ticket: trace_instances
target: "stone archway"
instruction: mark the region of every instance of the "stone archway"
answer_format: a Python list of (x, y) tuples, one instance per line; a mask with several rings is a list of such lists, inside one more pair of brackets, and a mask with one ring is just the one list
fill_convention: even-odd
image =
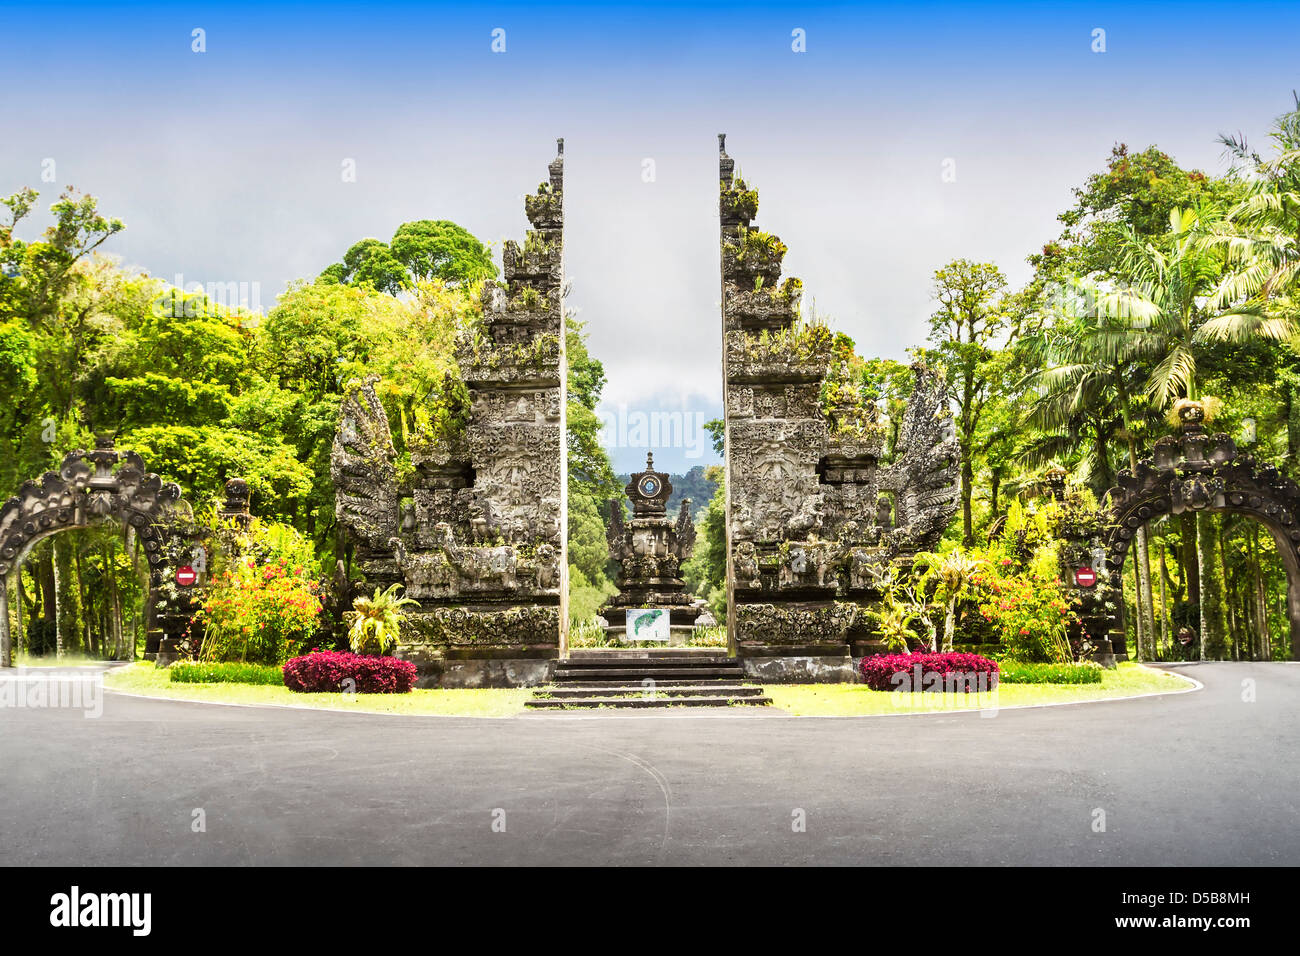
[[(1290, 625), (1292, 659), (1300, 660), (1300, 486), (1270, 464), (1257, 463), (1252, 456), (1238, 451), (1235, 442), (1226, 434), (1208, 435), (1202, 428), (1203, 410), (1198, 403), (1189, 403), (1182, 409), (1182, 434), (1162, 438), (1153, 445), (1152, 455), (1139, 461), (1135, 471), (1125, 470), (1118, 475), (1118, 486), (1108, 492), (1109, 525), (1105, 535), (1105, 570), (1112, 588), (1120, 588), (1123, 563), (1140, 527), (1162, 515), (1192, 513), (1199, 511), (1242, 514), (1258, 520), (1272, 535), (1287, 576), (1287, 608)], [(1111, 638), (1117, 657), (1127, 654), (1121, 602), (1120, 611), (1110, 619)]]
[(12, 666), (12, 646), (8, 610), (8, 584), (36, 543), (58, 532), (110, 522), (117, 522), (128, 536), (138, 540), (149, 567), (149, 587), (145, 605), (146, 657), (155, 658), (163, 641), (180, 639), (192, 613), (193, 596), (175, 584), (175, 569), (188, 563), (197, 538), (191, 506), (183, 500), (180, 486), (147, 471), (141, 457), (133, 451), (116, 451), (111, 439), (99, 440), (94, 451), (75, 450), (65, 455), (59, 470), (46, 472), (40, 479), (26, 481), (0, 508), (0, 630), (0, 666)]

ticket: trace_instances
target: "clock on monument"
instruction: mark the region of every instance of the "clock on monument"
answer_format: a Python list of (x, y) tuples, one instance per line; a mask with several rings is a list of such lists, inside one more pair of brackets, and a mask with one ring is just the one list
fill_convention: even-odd
[(646, 468), (643, 472), (632, 474), (624, 491), (633, 506), (633, 516), (654, 515), (661, 515), (665, 513), (667, 501), (673, 491), (668, 474), (654, 471), (653, 453), (648, 453)]

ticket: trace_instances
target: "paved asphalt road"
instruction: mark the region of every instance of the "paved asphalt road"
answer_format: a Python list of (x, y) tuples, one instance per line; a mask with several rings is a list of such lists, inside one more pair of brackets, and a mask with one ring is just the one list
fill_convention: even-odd
[[(653, 716), (540, 714), (508, 719), (387, 717), (148, 700), (108, 694), (99, 720), (65, 709), (0, 708), (0, 864), (27, 864), (954, 864), (1300, 864), (1300, 755), (1300, 665), (1224, 663), (1184, 666), (1206, 689), (1174, 696), (977, 714), (821, 719), (757, 712)], [(204, 810), (207, 832), (191, 832), (195, 809)], [(1242, 701), (1245, 679), (1254, 680), (1256, 702)], [(1097, 809), (1105, 810), (1105, 833), (1092, 832)], [(794, 831), (801, 810), (807, 831)]]

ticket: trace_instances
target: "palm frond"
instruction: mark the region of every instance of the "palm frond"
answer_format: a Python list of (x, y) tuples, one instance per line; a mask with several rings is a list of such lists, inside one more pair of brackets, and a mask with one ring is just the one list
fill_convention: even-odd
[(1147, 391), (1152, 400), (1163, 407), (1182, 395), (1188, 394), (1195, 379), (1196, 361), (1193, 352), (1180, 342), (1175, 344), (1154, 370), (1148, 383)]
[(1193, 340), (1199, 342), (1210, 341), (1231, 342), (1241, 344), (1260, 338), (1283, 341), (1293, 338), (1298, 330), (1288, 317), (1268, 314), (1263, 311), (1262, 304), (1256, 301), (1225, 312), (1206, 321), (1194, 334)]

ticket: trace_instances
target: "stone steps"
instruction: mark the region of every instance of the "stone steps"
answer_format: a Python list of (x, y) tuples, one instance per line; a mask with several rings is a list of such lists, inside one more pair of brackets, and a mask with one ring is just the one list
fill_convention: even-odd
[(697, 697), (668, 697), (661, 695), (646, 697), (639, 694), (635, 696), (611, 697), (545, 698), (533, 698), (524, 703), (529, 708), (554, 710), (612, 708), (659, 708), (685, 706), (724, 707), (742, 705), (771, 705), (771, 699), (767, 697), (705, 696)]
[(696, 669), (689, 667), (666, 667), (656, 670), (639, 670), (632, 667), (594, 667), (590, 670), (572, 671), (561, 671), (556, 666), (555, 675), (556, 684), (565, 680), (618, 680), (622, 682), (639, 683), (643, 680), (731, 680), (740, 680), (742, 675), (741, 670), (725, 670), (720, 667), (700, 667)]
[(684, 652), (663, 651), (636, 655), (629, 653), (601, 653), (587, 652), (573, 655), (557, 662), (559, 666), (570, 668), (601, 666), (657, 667), (670, 666), (740, 666), (739, 660), (719, 653)]
[(764, 696), (762, 687), (728, 683), (715, 683), (667, 686), (657, 683), (652, 687), (620, 684), (598, 685), (583, 684), (554, 686), (539, 693), (550, 699), (588, 698), (630, 696), (656, 697), (661, 696), (673, 698), (690, 697), (724, 697), (751, 698)]
[(537, 690), (525, 706), (537, 709), (638, 708), (684, 706), (766, 705), (772, 703), (760, 687), (744, 684), (743, 668), (738, 660), (715, 654), (658, 653), (651, 655), (605, 654), (589, 652), (557, 662), (553, 684)]
[(605, 678), (577, 677), (559, 681), (552, 685), (556, 687), (584, 687), (596, 689), (614, 687), (629, 687), (639, 691), (651, 686), (663, 689), (698, 687), (720, 687), (741, 686), (744, 682), (737, 676), (702, 679), (647, 677), (635, 677), (631, 675), (622, 675), (617, 677)]

